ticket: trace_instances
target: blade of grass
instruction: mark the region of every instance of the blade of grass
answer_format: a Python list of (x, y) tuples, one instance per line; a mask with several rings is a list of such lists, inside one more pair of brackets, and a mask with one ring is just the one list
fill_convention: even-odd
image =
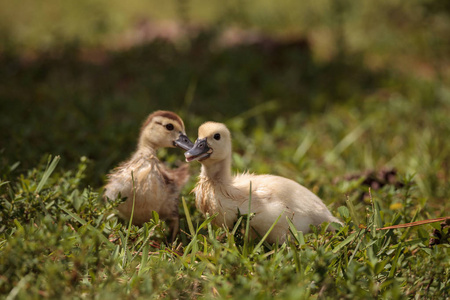
[(115, 260), (119, 257), (120, 249), (120, 245), (116, 245), (116, 246), (112, 254), (113, 259)]
[(235, 235), (236, 232), (239, 227), (239, 226), (243, 219), (243, 216), (241, 216), (236, 222), (234, 227), (231, 233), (231, 235)]
[(198, 80), (199, 79), (195, 78), (191, 80), (186, 91), (184, 99), (184, 110), (185, 112), (189, 111), (189, 109), (194, 99), (197, 86)]
[(142, 246), (140, 248), (132, 258), (131, 260), (132, 262), (141, 251), (144, 255), (144, 250), (143, 250), (146, 245), (148, 250), (148, 242), (151, 237), (151, 232), (157, 225), (158, 224), (153, 224), (149, 229), (147, 226), (147, 222), (144, 226), (146, 226), (145, 229), (145, 233), (146, 237), (143, 242)]
[(377, 230), (382, 227), (383, 227), (383, 222), (381, 216), (381, 209), (380, 205), (378, 201), (374, 201), (375, 215), (375, 225), (377, 229)]
[(192, 264), (195, 260), (196, 253), (198, 252), (198, 237), (195, 233), (187, 247), (185, 249), (183, 255), (184, 258), (187, 257), (190, 253), (191, 257), (191, 262)]
[(135, 205), (136, 191), (134, 176), (133, 170), (132, 172), (131, 170), (132, 186), (133, 196), (132, 209), (130, 218), (126, 234), (125, 241), (121, 244), (123, 245), (124, 253), (122, 264), (122, 268), (125, 268), (126, 262), (127, 264), (126, 258), (127, 260), (127, 248), (128, 240), (131, 229), (134, 212)]
[[(50, 164), (46, 169), (43, 175), (41, 180), (38, 185), (35, 191), (36, 194), (38, 194), (42, 189), (45, 184), (55, 169), (57, 165), (60, 160), (60, 156), (55, 156), (51, 163)], [(51, 158), (51, 156), (50, 155), (49, 158), (49, 162)]]
[(299, 255), (299, 253), (297, 249), (297, 245), (289, 238), (290, 241), (289, 241), (291, 245), (291, 249), (293, 253), (294, 262), (295, 264), (297, 274), (298, 273), (300, 273), (301, 269), (301, 265)]
[(361, 239), (360, 238), (354, 250), (353, 249), (353, 253), (348, 262), (349, 265), (353, 259), (358, 251), (359, 248), (361, 244), (364, 239), (364, 235)]
[(392, 262), (391, 267), (389, 274), (389, 278), (393, 278), (394, 277), (398, 262), (399, 257), (401, 252), (403, 249), (402, 245), (404, 244), (402, 243), (401, 242), (398, 246), (396, 254)]
[(12, 165), (9, 169), (9, 172), (11, 172), (15, 170), (20, 164), (20, 161), (18, 161)]
[(292, 235), (293, 235), (297, 242), (300, 246), (305, 244), (304, 237), (302, 232), (297, 230), (291, 220), (287, 217), (286, 216), (287, 222), (288, 222), (290, 231)]
[(251, 207), (252, 189), (252, 183), (250, 180), (249, 193), (249, 203), (247, 216), (245, 232), (244, 236), (244, 240), (243, 253), (244, 257), (248, 255), (248, 246), (249, 240), (248, 242), (249, 236), (249, 230), (251, 211)]
[(342, 248), (346, 245), (353, 241), (359, 234), (361, 232), (359, 231), (353, 233), (338, 245), (334, 248), (332, 252), (335, 253), (336, 253)]
[[(188, 220), (189, 223), (191, 224), (190, 227), (192, 226), (192, 230), (194, 233), (190, 242), (184, 251), (183, 258), (185, 258), (190, 252), (191, 256), (191, 262), (192, 264), (195, 260), (197, 252), (199, 252), (199, 247), (198, 243), (200, 242), (198, 235), (199, 231), (206, 226), (211, 223), (211, 221), (218, 215), (216, 214), (212, 215), (214, 216), (209, 216), (197, 229), (197, 231), (195, 231), (193, 226), (192, 221)], [(187, 218), (188, 214), (187, 212), (186, 216)], [(205, 240), (205, 246), (206, 244), (206, 238)], [(185, 204), (185, 201), (182, 202)]]
[(2, 181), (4, 182), (0, 182), (0, 187), (9, 183), (9, 181)]
[(362, 124), (354, 129), (343, 138), (326, 156), (325, 161), (329, 163), (334, 161), (337, 157), (340, 154), (352, 144), (365, 132), (366, 128), (365, 124)]
[(360, 223), (355, 212), (355, 209), (352, 202), (347, 195), (346, 203), (349, 209), (350, 214), (351, 218), (355, 224), (359, 225)]
[(12, 300), (15, 299), (21, 290), (25, 288), (26, 290), (26, 286), (28, 282), (32, 277), (32, 276), (33, 275), (29, 274), (25, 276), (21, 278), (21, 279), (9, 293), (7, 297), (4, 299), (8, 300)]
[(205, 256), (209, 255), (208, 254), (208, 245), (206, 236), (203, 236), (204, 249), (203, 254)]
[(272, 111), (276, 111), (279, 107), (279, 103), (275, 100), (271, 100), (273, 101), (268, 101), (255, 106), (248, 110), (234, 117), (227, 122), (231, 122), (234, 120), (239, 119), (243, 119), (245, 120), (251, 118), (255, 116), (258, 116), (266, 112)]
[(302, 159), (308, 150), (309, 150), (313, 143), (315, 139), (315, 138), (312, 134), (308, 133), (296, 150), (293, 156), (293, 160), (295, 163), (299, 163), (301, 159), (301, 157)]
[(192, 236), (196, 235), (195, 234), (195, 231), (190, 214), (184, 197), (182, 197), (182, 202), (186, 217), (187, 222), (188, 224), (189, 230)]
[(147, 264), (149, 255), (149, 249), (148, 251), (149, 245), (147, 244), (146, 243), (143, 249), (142, 247), (142, 253), (140, 265), (138, 273), (138, 275), (141, 275), (143, 271), (145, 265)]
[(283, 213), (278, 216), (278, 217), (260, 241), (253, 250), (252, 254), (256, 252), (261, 246), (264, 242), (270, 233), (276, 225), (281, 217), (284, 213), (283, 211)]
[(219, 214), (217, 213), (216, 213), (212, 216), (208, 216), (198, 227), (196, 231), (196, 234), (198, 234), (200, 230), (204, 228), (206, 226), (211, 223), (211, 221)]

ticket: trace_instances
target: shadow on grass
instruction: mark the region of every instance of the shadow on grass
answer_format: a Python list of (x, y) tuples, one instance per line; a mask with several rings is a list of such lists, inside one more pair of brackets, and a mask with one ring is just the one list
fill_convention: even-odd
[(262, 117), (269, 121), (275, 117), (297, 112), (312, 114), (320, 113), (336, 103), (355, 105), (361, 98), (376, 89), (386, 74), (370, 71), (363, 65), (361, 56), (338, 57), (328, 62), (318, 62), (314, 60), (307, 40), (300, 39), (287, 42), (261, 40), (254, 43), (219, 49), (213, 45), (214, 34), (204, 33), (184, 45), (159, 40), (120, 52), (106, 51), (86, 55), (80, 47), (71, 45), (55, 53), (44, 53), (28, 62), (14, 53), (4, 54), (0, 57), (1, 68), (0, 73), (0, 140), (4, 167), (20, 160), (22, 171), (35, 165), (40, 158), (49, 153), (63, 156), (62, 165), (70, 167), (78, 163), (79, 157), (84, 155), (96, 161), (96, 169), (87, 177), (99, 184), (103, 175), (134, 149), (139, 127), (147, 114), (157, 109), (175, 110), (184, 117), (188, 132), (193, 136), (199, 123), (208, 120), (223, 121), (268, 101), (277, 102), (276, 108), (266, 111)]

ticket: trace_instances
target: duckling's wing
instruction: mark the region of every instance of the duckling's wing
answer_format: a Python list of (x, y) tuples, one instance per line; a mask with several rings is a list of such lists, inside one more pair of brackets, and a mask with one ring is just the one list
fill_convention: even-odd
[(274, 184), (278, 183), (279, 189), (277, 196), (278, 200), (287, 208), (292, 212), (292, 220), (297, 229), (305, 232), (309, 232), (309, 225), (318, 225), (324, 222), (334, 222), (342, 224), (338, 219), (333, 216), (321, 199), (307, 188), (292, 180), (283, 177), (273, 176), (275, 178), (269, 178)]
[(114, 201), (120, 193), (122, 197), (128, 197), (129, 192), (132, 187), (132, 183), (129, 174), (127, 173), (127, 169), (124, 165), (117, 168), (111, 173), (108, 175), (108, 179), (104, 191), (104, 196)]
[(169, 169), (165, 170), (172, 176), (170, 176), (177, 187), (181, 189), (187, 182), (188, 181), (190, 176), (189, 171), (189, 165), (185, 163), (184, 162), (181, 166), (175, 169)]
[[(235, 178), (235, 186), (239, 186), (241, 190), (247, 189), (247, 198), (250, 184), (252, 181), (252, 211), (258, 213), (257, 211), (264, 212), (264, 215), (270, 215), (270, 218), (277, 217), (284, 212), (289, 215), (294, 219), (302, 220), (302, 223), (312, 223), (319, 224), (325, 221), (336, 223), (337, 219), (333, 217), (321, 199), (305, 187), (294, 181), (283, 177), (271, 175), (261, 175), (243, 174)], [(248, 201), (241, 206), (248, 205)]]

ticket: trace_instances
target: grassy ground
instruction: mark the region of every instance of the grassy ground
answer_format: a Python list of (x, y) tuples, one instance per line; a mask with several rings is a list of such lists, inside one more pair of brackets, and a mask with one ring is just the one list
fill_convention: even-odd
[[(173, 43), (160, 40), (123, 50), (101, 50), (101, 61), (86, 59), (83, 46), (71, 43), (36, 54), (31, 60), (12, 48), (2, 53), (0, 61), (0, 294), (7, 298), (198, 298), (295, 299), (308, 298), (450, 298), (450, 229), (437, 223), (408, 228), (376, 231), (380, 227), (450, 215), (450, 88), (445, 75), (445, 43), (431, 50), (421, 44), (399, 59), (406, 63), (419, 56), (416, 64), (403, 68), (396, 63), (397, 52), (385, 53), (382, 42), (375, 52), (358, 43), (357, 33), (343, 46), (335, 41), (336, 52), (323, 56), (316, 40), (323, 39), (323, 30), (304, 28), (307, 39), (298, 39), (293, 43), (275, 42), (218, 49), (213, 46), (217, 30), (208, 30), (191, 40)], [(141, 122), (155, 109), (172, 109), (184, 118), (189, 136), (195, 140), (197, 127), (206, 120), (225, 122), (233, 134), (234, 170), (277, 174), (294, 179), (314, 191), (345, 224), (334, 234), (324, 232), (326, 225), (305, 236), (292, 228), (291, 240), (279, 247), (260, 240), (246, 242), (246, 216), (230, 231), (214, 227), (195, 209), (192, 189), (200, 167), (196, 162), (191, 168), (192, 177), (182, 193), (180, 204), (182, 230), (176, 243), (168, 244), (165, 225), (156, 216), (143, 227), (127, 226), (114, 215), (117, 202), (104, 203), (100, 199), (106, 173), (133, 152)], [(159, 155), (171, 165), (182, 159), (182, 151), (162, 150)], [(405, 9), (401, 31), (419, 26), (406, 20), (417, 11)], [(369, 171), (385, 174), (394, 169), (389, 180), (367, 176)], [(249, 14), (248, 22), (264, 19), (261, 11)], [(422, 73), (424, 61), (434, 71)], [(428, 37), (417, 32), (407, 36), (410, 42), (414, 36)], [(425, 15), (421, 20), (436, 20), (435, 15)], [(433, 11), (435, 3), (430, 1), (426, 11)], [(443, 33), (447, 23), (441, 22), (438, 26)], [(430, 243), (432, 235), (441, 244)], [(391, 37), (399, 33), (387, 30)], [(424, 52), (438, 55), (427, 57)], [(379, 15), (364, 12), (374, 18)]]

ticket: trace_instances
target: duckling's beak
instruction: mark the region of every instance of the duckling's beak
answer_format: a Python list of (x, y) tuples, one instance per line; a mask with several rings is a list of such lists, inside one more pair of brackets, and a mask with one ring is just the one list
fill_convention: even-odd
[(196, 160), (201, 161), (207, 158), (211, 155), (212, 151), (212, 149), (208, 146), (206, 137), (203, 139), (198, 139), (195, 143), (191, 149), (186, 152), (185, 153), (186, 161), (189, 162)]
[(194, 144), (186, 135), (182, 134), (180, 134), (178, 139), (173, 142), (174, 146), (178, 147), (184, 150), (190, 150), (194, 145)]

